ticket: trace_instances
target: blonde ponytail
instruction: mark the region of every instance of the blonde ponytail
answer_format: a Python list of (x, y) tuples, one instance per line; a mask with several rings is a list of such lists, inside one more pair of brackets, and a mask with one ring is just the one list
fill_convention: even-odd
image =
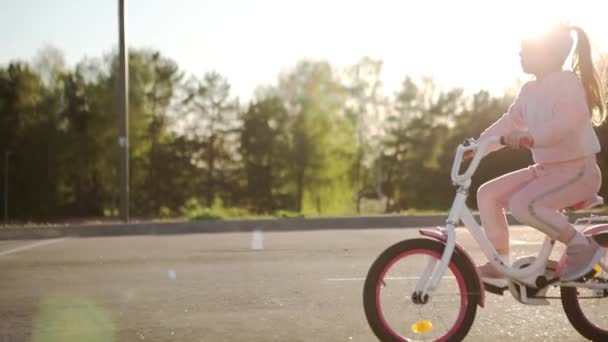
[(577, 45), (573, 56), (572, 63), (573, 70), (577, 73), (582, 83), (585, 90), (588, 105), (591, 112), (592, 123), (597, 126), (601, 125), (606, 119), (606, 106), (605, 101), (604, 86), (593, 64), (590, 43), (587, 34), (579, 27), (573, 26), (572, 28), (577, 34)]

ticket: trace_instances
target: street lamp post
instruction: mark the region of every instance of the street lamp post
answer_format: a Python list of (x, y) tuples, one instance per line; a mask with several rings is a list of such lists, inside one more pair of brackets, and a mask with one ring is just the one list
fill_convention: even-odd
[(119, 181), (120, 193), (120, 216), (123, 221), (129, 222), (129, 145), (128, 122), (129, 113), (128, 108), (128, 52), (126, 47), (125, 26), (125, 0), (118, 0), (119, 36), (119, 40), (118, 87), (117, 102), (119, 118), (119, 137), (120, 159)]

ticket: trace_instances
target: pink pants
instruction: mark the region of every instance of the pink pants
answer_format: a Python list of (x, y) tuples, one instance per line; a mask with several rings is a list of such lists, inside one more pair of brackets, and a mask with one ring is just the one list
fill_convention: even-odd
[(507, 221), (503, 210), (508, 207), (512, 214), (520, 223), (531, 226), (540, 230), (554, 239), (565, 243), (575, 235), (575, 229), (559, 211), (564, 208), (590, 198), (598, 192), (601, 184), (601, 174), (596, 162), (595, 155), (571, 161), (556, 163), (538, 164), (501, 176), (482, 185), (477, 192), (477, 200), (482, 224), (489, 239), (496, 248), (499, 254), (506, 254), (509, 250), (509, 237)]

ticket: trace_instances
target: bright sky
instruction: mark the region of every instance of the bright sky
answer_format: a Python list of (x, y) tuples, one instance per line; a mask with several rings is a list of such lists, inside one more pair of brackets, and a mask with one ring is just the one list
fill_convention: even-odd
[[(155, 48), (176, 61), (182, 69), (200, 76), (206, 71), (216, 70), (227, 77), (236, 95), (245, 100), (250, 98), (256, 86), (275, 82), (280, 71), (291, 67), (301, 58), (325, 58), (338, 67), (344, 67), (356, 62), (365, 55), (385, 61), (384, 80), (387, 91), (394, 92), (405, 75), (431, 75), (445, 86), (463, 86), (470, 91), (485, 89), (500, 91), (522, 76), (519, 65), (519, 39), (523, 34), (558, 20), (569, 20), (587, 30), (594, 46), (608, 51), (608, 21), (604, 18), (608, 10), (608, 2), (604, 0), (501, 0), (305, 0), (127, 0), (128, 39), (130, 46)], [(15, 59), (30, 61), (44, 44), (49, 44), (63, 51), (69, 64), (73, 65), (85, 56), (97, 57), (117, 46), (117, 0), (0, 0), (0, 65)]]

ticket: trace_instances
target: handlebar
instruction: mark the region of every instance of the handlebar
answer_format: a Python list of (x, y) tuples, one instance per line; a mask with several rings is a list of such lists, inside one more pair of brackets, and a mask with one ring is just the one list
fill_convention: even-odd
[[(482, 142), (478, 142), (471, 139), (468, 140), (468, 145), (460, 144), (457, 149), (452, 169), (451, 177), (454, 184), (469, 186), (466, 183), (470, 181), (470, 179), (476, 170), (487, 149), (488, 145), (497, 143), (503, 145), (508, 145), (504, 136), (499, 137), (492, 137)], [(467, 170), (462, 174), (458, 175), (464, 156), (464, 152), (476, 150), (472, 160), (472, 161)], [(522, 138), (519, 143), (519, 147), (525, 147), (530, 148), (534, 142), (527, 138)]]

